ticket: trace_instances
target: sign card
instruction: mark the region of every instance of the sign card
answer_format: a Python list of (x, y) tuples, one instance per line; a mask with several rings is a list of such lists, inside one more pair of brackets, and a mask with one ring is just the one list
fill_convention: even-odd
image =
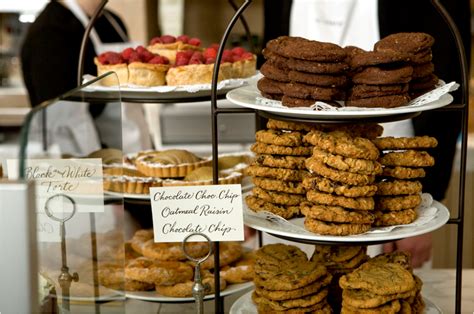
[[(205, 234), (213, 241), (243, 241), (244, 237), (242, 203), (241, 184), (221, 185), (166, 187), (150, 188), (155, 242), (182, 242), (187, 235), (197, 232)], [(196, 237), (196, 241), (203, 240)], [(194, 241), (194, 237), (189, 240)]]
[[(25, 170), (25, 179), (36, 181), (36, 210), (40, 213), (45, 213), (45, 206), (48, 204), (50, 211), (58, 213), (70, 212), (74, 202), (77, 212), (104, 212), (104, 206), (102, 160), (99, 158), (90, 158), (88, 159), (30, 159), (26, 161)], [(17, 180), (19, 167), (18, 160), (7, 160), (8, 178)], [(65, 194), (67, 197), (58, 197)]]

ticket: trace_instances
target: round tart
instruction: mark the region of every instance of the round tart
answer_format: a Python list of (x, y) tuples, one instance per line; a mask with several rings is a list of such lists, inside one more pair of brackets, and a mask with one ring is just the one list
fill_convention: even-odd
[[(201, 167), (194, 170), (181, 180), (177, 180), (169, 179), (163, 180), (163, 186), (180, 186), (203, 185), (209, 185), (213, 184), (213, 176), (212, 167), (207, 166)], [(228, 173), (220, 172), (218, 180), (219, 184), (240, 184), (242, 180), (242, 174), (238, 172), (234, 172)]]
[(152, 52), (166, 57), (170, 60), (170, 64), (174, 64), (176, 60), (176, 56), (177, 52), (190, 50), (193, 51), (202, 51), (202, 48), (199, 47), (201, 43), (200, 39), (196, 38), (191, 38), (187, 35), (183, 35), (176, 37), (169, 35), (164, 35), (159, 37), (155, 37), (150, 41), (150, 45), (146, 48)]
[(211, 160), (201, 158), (190, 152), (185, 150), (173, 149), (169, 150), (150, 152), (136, 158), (135, 163), (138, 170), (146, 175), (151, 177), (172, 178), (184, 177), (197, 168), (207, 166), (211, 164)]

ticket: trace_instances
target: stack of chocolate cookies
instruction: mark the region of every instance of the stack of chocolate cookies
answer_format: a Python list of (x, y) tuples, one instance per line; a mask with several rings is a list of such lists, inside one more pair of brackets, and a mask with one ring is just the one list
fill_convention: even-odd
[[(339, 130), (327, 132), (316, 130), (311, 131), (303, 139), (314, 146), (312, 157), (306, 159), (306, 167), (312, 173), (312, 177), (307, 178), (302, 182), (307, 190), (307, 202), (301, 204), (301, 211), (306, 216), (305, 223), (306, 230), (325, 235), (336, 235), (340, 236), (364, 233), (370, 229), (374, 220), (373, 212), (375, 203), (373, 197), (377, 189), (375, 183), (375, 176), (381, 173), (382, 169), (377, 160), (379, 156), (379, 150), (369, 139), (357, 136), (368, 126), (361, 126), (353, 125), (350, 130)], [(376, 136), (381, 134), (375, 130), (367, 133)], [(373, 129), (380, 130), (378, 125)]]
[(342, 276), (339, 282), (340, 286), (343, 290), (342, 297), (342, 306), (341, 313), (423, 313), (425, 306), (421, 295), (422, 281), (415, 275), (413, 275), (409, 260), (409, 256), (401, 252), (394, 252), (396, 253), (382, 254), (374, 257), (354, 271), (346, 275)]
[(326, 298), (328, 294), (328, 286), (331, 281), (332, 276), (328, 272), (324, 265), (311, 261), (309, 261), (305, 253), (295, 246), (280, 244), (271, 244), (263, 247), (258, 250), (256, 254), (255, 265), (255, 274), (254, 281), (256, 289), (252, 295), (253, 302), (257, 305), (258, 313), (332, 313), (331, 308), (327, 302)]
[(409, 62), (411, 54), (397, 51), (365, 51), (356, 47), (345, 47), (348, 54), (347, 60), (350, 65), (351, 86), (349, 89), (346, 102), (346, 106), (362, 107), (377, 107), (390, 108), (402, 106), (409, 102), (410, 98), (408, 93), (409, 89), (409, 82), (412, 80), (413, 68)]
[(300, 214), (300, 203), (306, 201), (305, 191), (301, 183), (304, 177), (309, 176), (305, 166), (305, 159), (311, 155), (312, 147), (303, 142), (303, 137), (310, 129), (311, 125), (273, 120), (268, 120), (267, 129), (258, 131), (256, 135), (256, 143), (252, 145), (251, 149), (256, 155), (253, 163), (245, 169), (245, 174), (251, 176), (255, 185), (251, 195), (248, 195), (245, 199), (249, 208), (254, 211), (268, 211), (287, 219), (291, 218)]
[(389, 53), (407, 53), (411, 55), (410, 58), (413, 69), (412, 79), (409, 84), (409, 91), (411, 98), (415, 98), (435, 88), (439, 78), (434, 73), (434, 65), (432, 62), (432, 47), (434, 43), (434, 38), (430, 35), (426, 33), (397, 33), (385, 37), (375, 44), (374, 50), (378, 52)]
[(416, 209), (421, 203), (421, 197), (422, 185), (417, 179), (425, 176), (425, 167), (433, 166), (435, 162), (434, 158), (427, 152), (422, 150), (437, 147), (437, 139), (427, 136), (418, 136), (420, 137), (402, 138), (387, 137), (374, 139), (373, 142), (382, 153), (378, 161), (383, 165), (383, 171), (382, 175), (376, 184), (377, 188), (375, 200), (375, 226), (385, 226), (405, 224), (411, 223), (417, 218)]
[(309, 107), (317, 101), (345, 100), (346, 73), (348, 66), (345, 62), (346, 54), (345, 50), (335, 44), (315, 41), (297, 37), (281, 36), (268, 42), (262, 53), (267, 61), (261, 68), (261, 72), (265, 77), (258, 82), (257, 86), (264, 97), (281, 100), (283, 105), (289, 107)]
[(340, 277), (353, 271), (368, 260), (368, 256), (366, 253), (366, 247), (358, 246), (342, 246), (320, 245), (316, 245), (315, 250), (310, 260), (325, 265), (332, 277), (329, 287), (328, 302), (336, 314), (340, 312), (342, 300), (342, 291), (339, 285), (339, 281)]

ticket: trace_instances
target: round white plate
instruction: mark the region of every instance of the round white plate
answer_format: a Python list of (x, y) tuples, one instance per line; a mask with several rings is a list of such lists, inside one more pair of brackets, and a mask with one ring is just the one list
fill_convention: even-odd
[[(246, 210), (252, 213), (243, 201), (244, 211), (244, 221), (245, 225), (258, 230), (296, 242), (312, 242), (316, 243), (327, 242), (337, 243), (348, 242), (355, 243), (366, 242), (377, 243), (386, 242), (419, 235), (427, 233), (442, 227), (449, 219), (449, 211), (444, 205), (434, 200), (432, 206), (438, 209), (435, 217), (424, 224), (419, 226), (401, 226), (387, 232), (375, 233), (368, 233), (356, 235), (344, 236), (318, 235), (318, 234), (304, 231), (304, 218), (294, 218), (287, 221), (292, 225), (298, 227), (291, 231), (288, 225), (274, 223), (270, 221), (252, 215), (245, 214)], [(304, 232), (297, 232), (301, 230)]]
[[(169, 297), (161, 295), (154, 291), (146, 291), (132, 292), (126, 291), (125, 295), (127, 298), (140, 300), (145, 301), (153, 302), (170, 303), (182, 303), (193, 302), (195, 301), (193, 297), (180, 298), (176, 297)], [(222, 296), (226, 296), (246, 290), (253, 287), (253, 281), (244, 283), (228, 285), (220, 294)], [(214, 299), (214, 294), (210, 295), (206, 295), (203, 300), (209, 300)]]
[(253, 85), (249, 85), (238, 88), (231, 91), (227, 94), (227, 99), (233, 103), (240, 106), (286, 116), (307, 119), (313, 118), (328, 119), (342, 119), (340, 118), (351, 119), (377, 117), (418, 112), (439, 108), (448, 105), (453, 101), (453, 97), (449, 94), (442, 95), (440, 99), (420, 106), (410, 107), (384, 108), (375, 109), (373, 108), (361, 108), (348, 111), (318, 111), (308, 108), (291, 108), (265, 105), (257, 103), (257, 97), (262, 97), (259, 90)]
[[(230, 310), (230, 314), (257, 314), (258, 312), (256, 307), (252, 300), (251, 296), (254, 291), (250, 291), (239, 298), (232, 306)], [(441, 309), (428, 299), (424, 297), (423, 299), (425, 303), (425, 308), (424, 313), (429, 314), (438, 314), (442, 313)]]

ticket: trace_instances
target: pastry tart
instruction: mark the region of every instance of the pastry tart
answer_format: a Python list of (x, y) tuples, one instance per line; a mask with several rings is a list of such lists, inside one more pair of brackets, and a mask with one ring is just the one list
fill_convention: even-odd
[[(111, 72), (115, 72), (118, 78), (119, 84), (123, 86), (128, 84), (128, 67), (126, 63), (110, 64), (102, 64), (97, 57), (93, 59), (97, 67), (97, 75), (100, 76), (106, 73)], [(117, 78), (114, 76), (108, 76), (100, 81), (100, 84), (104, 86), (117, 86)]]
[[(214, 64), (188, 64), (190, 65), (179, 66), (170, 68), (166, 76), (167, 85), (173, 85), (171, 86), (180, 85), (207, 84), (212, 83), (212, 77), (214, 69)], [(218, 81), (229, 79), (233, 78), (233, 71), (231, 63), (222, 63), (219, 70)]]
[(138, 170), (146, 175), (151, 177), (172, 178), (184, 177), (194, 170), (200, 167), (211, 165), (211, 160), (201, 158), (192, 153), (185, 150), (172, 149), (163, 151), (150, 152), (141, 156), (136, 158), (135, 163)]
[(149, 51), (162, 56), (168, 58), (171, 64), (174, 64), (176, 60), (176, 56), (177, 52), (182, 51), (203, 51), (199, 46), (201, 42), (198, 38), (190, 38), (186, 35), (183, 35), (176, 37), (169, 35), (164, 35), (159, 37), (155, 37), (150, 41), (150, 45), (147, 47)]
[[(163, 186), (182, 186), (205, 185), (209, 185), (213, 184), (213, 174), (212, 167), (208, 166), (198, 168), (191, 172), (185, 177), (181, 180), (166, 179), (162, 181)], [(234, 172), (228, 173), (220, 172), (218, 180), (219, 184), (240, 184), (242, 180), (242, 174), (238, 172)]]
[(129, 74), (129, 78), (128, 83), (133, 85), (144, 86), (159, 86), (165, 84), (165, 77), (169, 66), (165, 64), (152, 64), (139, 62), (135, 62), (128, 65)]
[(111, 165), (104, 166), (103, 174), (104, 172), (104, 190), (121, 193), (136, 194), (149, 194), (149, 188), (162, 186), (160, 179), (148, 177), (137, 170), (134, 166), (117, 164), (111, 164)]

